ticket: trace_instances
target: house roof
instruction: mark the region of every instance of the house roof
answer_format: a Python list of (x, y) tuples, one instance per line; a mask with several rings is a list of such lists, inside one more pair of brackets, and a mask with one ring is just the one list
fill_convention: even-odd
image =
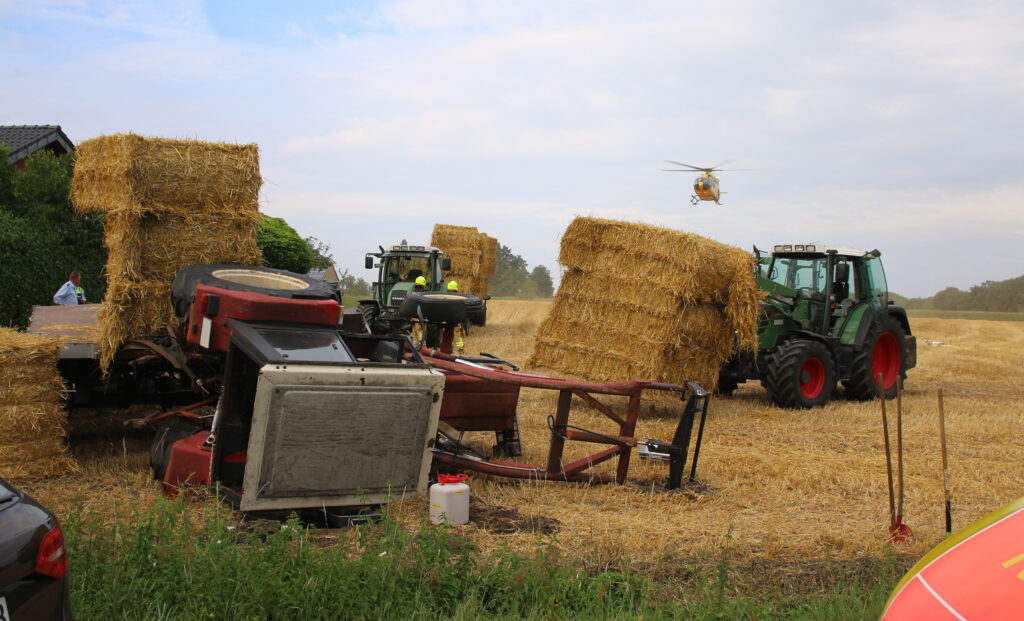
[(7, 159), (7, 164), (11, 165), (41, 149), (50, 147), (59, 154), (75, 151), (74, 145), (61, 129), (60, 125), (16, 125), (14, 126), (0, 126), (0, 142), (9, 146), (11, 150)]
[(323, 269), (314, 268), (308, 272), (307, 276), (319, 280), (323, 280), (328, 282), (337, 281), (338, 279), (337, 272), (332, 264), (328, 267)]

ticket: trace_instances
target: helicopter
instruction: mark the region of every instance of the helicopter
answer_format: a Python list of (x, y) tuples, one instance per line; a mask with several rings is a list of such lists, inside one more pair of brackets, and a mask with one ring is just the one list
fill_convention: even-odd
[(724, 169), (718, 168), (732, 162), (732, 160), (725, 160), (711, 167), (701, 167), (670, 160), (665, 161), (671, 164), (686, 167), (681, 169), (662, 169), (671, 172), (703, 172), (694, 182), (694, 190), (695, 194), (691, 196), (691, 203), (696, 206), (699, 201), (713, 201), (720, 206), (719, 198), (722, 193), (719, 188), (719, 180), (712, 172), (732, 169)]

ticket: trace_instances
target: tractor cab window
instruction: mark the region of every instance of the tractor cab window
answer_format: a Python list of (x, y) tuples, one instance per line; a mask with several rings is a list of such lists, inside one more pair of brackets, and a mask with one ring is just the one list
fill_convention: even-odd
[(888, 290), (884, 270), (879, 256), (869, 256), (865, 260), (867, 282), (863, 293), (867, 294), (872, 302), (876, 302), (881, 305), (884, 310), (888, 303)]
[(801, 291), (808, 297), (819, 294), (824, 297), (827, 281), (827, 264), (824, 258), (782, 257), (776, 257), (773, 262), (770, 276), (773, 281), (791, 289)]
[(397, 257), (390, 257), (387, 262), (386, 279), (388, 283), (401, 282), (414, 282), (416, 278), (421, 276), (428, 280), (428, 286), (434, 280), (433, 275), (430, 270), (430, 262), (427, 257), (413, 256), (399, 256)]

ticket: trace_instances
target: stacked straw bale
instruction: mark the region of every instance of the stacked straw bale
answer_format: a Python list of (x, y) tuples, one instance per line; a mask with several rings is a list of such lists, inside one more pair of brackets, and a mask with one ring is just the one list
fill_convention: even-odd
[(109, 286), (97, 319), (101, 327), (101, 363), (105, 368), (124, 341), (146, 334), (158, 333), (174, 321), (169, 288), (178, 269), (196, 263), (239, 263), (259, 265), (262, 259), (255, 238), (262, 219), (257, 207), (260, 181), (257, 146), (141, 137), (133, 134), (119, 134), (91, 139), (79, 144), (72, 186), (72, 201), (77, 212), (101, 211), (106, 213), (105, 244), (108, 248), (107, 277)]
[(602, 219), (579, 217), (571, 223), (562, 238), (559, 262), (567, 268), (548, 316), (539, 328), (529, 364), (546, 367), (600, 382), (639, 379), (675, 383), (698, 381), (708, 390), (716, 386), (719, 367), (737, 345), (747, 350), (756, 348), (755, 330), (761, 293), (752, 277), (753, 257), (743, 250), (695, 235), (660, 227)]
[(16, 481), (20, 479), (59, 476), (75, 470), (76, 462), (68, 453), (64, 442), (66, 414), (61, 402), (64, 388), (56, 363), (63, 343), (58, 339), (19, 332), (8, 328), (0, 328), (0, 431), (0, 475)]
[(451, 225), (435, 224), (431, 240), (431, 245), (440, 249), (450, 255), (452, 262), (452, 269), (443, 274), (446, 280), (456, 280), (459, 284), (460, 293), (467, 293), (482, 297), (487, 294), (489, 278), (494, 275), (496, 265), (497, 239), (480, 232), (474, 227)]
[(478, 289), (476, 295), (483, 296), (487, 295), (489, 280), (496, 272), (496, 259), (498, 244), (498, 240), (484, 233), (480, 233), (481, 266), (477, 281), (477, 285)]

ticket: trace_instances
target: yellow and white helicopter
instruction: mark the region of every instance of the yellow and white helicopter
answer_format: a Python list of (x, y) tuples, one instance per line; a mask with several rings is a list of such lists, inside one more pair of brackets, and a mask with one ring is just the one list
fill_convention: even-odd
[(694, 194), (691, 198), (691, 203), (696, 206), (699, 201), (713, 201), (720, 206), (719, 198), (721, 194), (718, 177), (711, 173), (724, 170), (739, 170), (737, 169), (724, 169), (718, 168), (732, 162), (732, 160), (725, 160), (711, 167), (701, 167), (670, 160), (665, 161), (671, 164), (684, 167), (680, 169), (662, 169), (671, 172), (703, 172), (694, 182)]

